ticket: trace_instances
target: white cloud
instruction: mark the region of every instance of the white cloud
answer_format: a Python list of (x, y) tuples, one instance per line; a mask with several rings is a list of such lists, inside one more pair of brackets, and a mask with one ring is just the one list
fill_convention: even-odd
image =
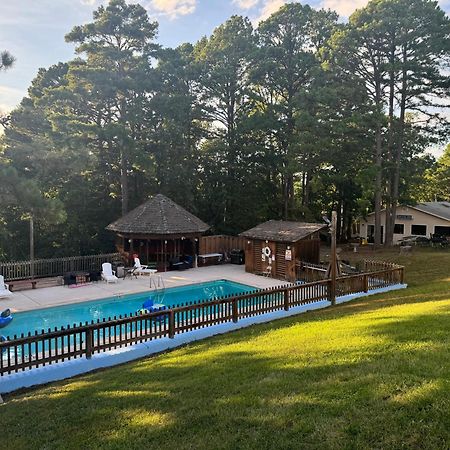
[(357, 9), (364, 7), (368, 2), (368, 0), (324, 0), (321, 5), (322, 7), (327, 9), (331, 9), (339, 13), (341, 16), (348, 17)]
[[(177, 17), (191, 14), (195, 12), (198, 0), (125, 0), (129, 3), (136, 3), (140, 4), (147, 9), (150, 14), (156, 16), (167, 16), (171, 19), (176, 19)], [(101, 4), (107, 5), (108, 0), (78, 0), (85, 6), (95, 7)], [(253, 1), (260, 1), (258, 0), (239, 0), (244, 2)]]
[(169, 16), (169, 18), (174, 19), (180, 16), (188, 15), (194, 13), (197, 5), (197, 0), (151, 0), (150, 6), (151, 4), (152, 9), (159, 13)]
[(263, 5), (260, 11), (259, 15), (254, 22), (257, 24), (258, 23), (268, 18), (286, 3), (286, 0), (265, 0)]
[[(369, 0), (323, 0), (320, 6), (324, 8), (331, 9), (337, 12), (344, 17), (348, 17), (357, 9), (364, 8), (367, 4)], [(440, 0), (438, 2), (443, 9), (448, 12), (450, 8), (450, 0)]]
[(0, 113), (6, 113), (10, 111), (16, 107), (27, 93), (19, 89), (18, 89), (3, 85), (0, 85), (0, 97), (1, 101), (0, 106)]
[(233, 2), (232, 3), (237, 6), (241, 9), (246, 10), (250, 9), (257, 5), (260, 1), (261, 0), (233, 0)]

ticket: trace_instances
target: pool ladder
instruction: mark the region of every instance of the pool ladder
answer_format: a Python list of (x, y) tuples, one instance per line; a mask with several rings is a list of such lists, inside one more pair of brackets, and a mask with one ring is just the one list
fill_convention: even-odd
[(166, 287), (165, 286), (164, 280), (160, 274), (151, 274), (150, 277), (150, 288), (152, 288), (152, 284), (154, 286), (155, 290), (165, 290)]

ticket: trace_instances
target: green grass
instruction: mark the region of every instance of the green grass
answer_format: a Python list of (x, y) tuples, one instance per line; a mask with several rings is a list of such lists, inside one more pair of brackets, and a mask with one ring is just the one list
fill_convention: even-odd
[(325, 310), (313, 312), (209, 339), (163, 355), (10, 396), (0, 408), (0, 449), (82, 449), (105, 448), (128, 449), (203, 449), (382, 448), (450, 448), (450, 252), (424, 250), (400, 259), (395, 252), (388, 255), (391, 259), (406, 265), (409, 289), (367, 298)]

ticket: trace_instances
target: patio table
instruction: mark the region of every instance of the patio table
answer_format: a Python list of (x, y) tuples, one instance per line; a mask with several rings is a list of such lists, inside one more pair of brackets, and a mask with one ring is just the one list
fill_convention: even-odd
[(206, 266), (218, 264), (222, 259), (223, 255), (220, 253), (210, 253), (208, 254), (204, 254), (198, 255), (198, 259), (200, 267), (201, 266)]
[(131, 267), (124, 267), (123, 270), (123, 279), (124, 279), (128, 276), (132, 279), (133, 275), (137, 280), (138, 277), (136, 273), (135, 272), (135, 267), (133, 266)]

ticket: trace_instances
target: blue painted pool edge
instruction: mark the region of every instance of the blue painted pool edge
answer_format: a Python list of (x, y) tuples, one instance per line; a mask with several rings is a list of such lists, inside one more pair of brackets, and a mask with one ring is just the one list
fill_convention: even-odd
[[(149, 356), (182, 346), (182, 345), (250, 326), (300, 314), (307, 311), (322, 309), (330, 306), (330, 301), (322, 301), (316, 303), (293, 307), (288, 311), (281, 310), (262, 315), (241, 319), (237, 323), (229, 322), (177, 335), (172, 339), (164, 338), (93, 355), (91, 359), (82, 358), (63, 362), (22, 372), (5, 375), (0, 378), (0, 394), (6, 394), (23, 388), (27, 388), (65, 379), (100, 369), (114, 366)], [(351, 300), (377, 294), (406, 288), (407, 284), (399, 284), (382, 288), (366, 293), (352, 294), (336, 298), (337, 305)]]

